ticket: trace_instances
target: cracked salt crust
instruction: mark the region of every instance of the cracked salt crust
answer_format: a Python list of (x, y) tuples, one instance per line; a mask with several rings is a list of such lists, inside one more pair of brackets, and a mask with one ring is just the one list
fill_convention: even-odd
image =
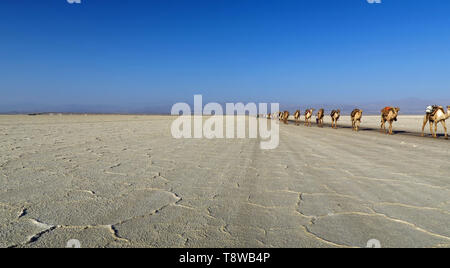
[[(4, 133), (0, 147), (2, 152), (0, 167), (0, 247), (65, 246), (65, 239), (80, 238), (83, 246), (91, 247), (364, 247), (369, 239), (378, 238), (384, 247), (450, 247), (450, 223), (448, 173), (449, 141), (405, 135), (384, 136), (374, 131), (361, 131), (358, 135), (347, 129), (309, 128), (280, 125), (280, 147), (271, 151), (259, 151), (258, 140), (174, 140), (170, 135), (171, 117), (155, 116), (115, 116), (70, 116), (52, 117), (0, 116), (0, 126)], [(422, 117), (401, 116), (393, 129), (413, 132), (419, 130)], [(363, 126), (378, 128), (379, 117), (364, 117)], [(342, 117), (340, 123), (345, 125), (348, 118)]]

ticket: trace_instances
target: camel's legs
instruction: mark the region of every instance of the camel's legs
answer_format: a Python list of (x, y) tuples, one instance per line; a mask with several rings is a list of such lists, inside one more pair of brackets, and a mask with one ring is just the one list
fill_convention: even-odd
[(392, 127), (393, 123), (392, 121), (389, 121), (389, 134), (392, 135), (393, 134), (392, 130), (393, 126)]
[(442, 120), (441, 123), (443, 126), (445, 133), (445, 139), (448, 139), (447, 129), (445, 120)]
[(433, 137), (434, 137), (433, 128), (433, 122), (430, 121), (429, 123), (430, 127), (430, 132), (432, 136)]
[(425, 127), (428, 122), (428, 118), (426, 115), (424, 118), (422, 129), (422, 138), (424, 135), (424, 131)]
[(382, 117), (381, 122), (380, 132), (384, 132), (382, 131), (386, 132), (385, 123), (384, 117), (383, 119)]
[(435, 121), (435, 130), (434, 137), (437, 138), (437, 135), (438, 123), (439, 122)]

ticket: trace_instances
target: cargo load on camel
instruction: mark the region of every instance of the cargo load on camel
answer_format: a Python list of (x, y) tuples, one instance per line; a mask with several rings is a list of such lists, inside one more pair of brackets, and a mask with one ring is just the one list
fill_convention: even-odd
[(433, 116), (440, 108), (443, 112), (444, 110), (442, 106), (435, 105), (431, 105), (433, 106), (428, 106), (426, 110), (426, 114), (432, 116)]

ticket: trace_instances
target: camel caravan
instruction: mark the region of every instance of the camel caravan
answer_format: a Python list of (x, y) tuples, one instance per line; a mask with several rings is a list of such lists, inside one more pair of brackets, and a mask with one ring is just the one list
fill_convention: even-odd
[[(446, 111), (443, 106), (432, 105), (434, 106), (428, 106), (423, 120), (422, 133), (422, 137), (425, 136), (424, 131), (427, 124), (429, 124), (432, 137), (437, 138), (438, 125), (441, 124), (444, 130), (445, 139), (448, 139), (447, 127), (446, 126), (446, 121), (450, 116), (450, 105), (446, 107)], [(381, 111), (381, 119), (380, 132), (385, 133), (389, 135), (393, 135), (393, 124), (398, 120), (398, 116), (400, 111), (400, 107), (388, 107), (383, 108)], [(293, 121), (296, 126), (300, 125), (301, 117), (304, 116), (304, 126), (311, 127), (315, 109), (311, 108), (305, 110), (303, 115), (300, 110), (296, 110), (293, 114)], [(356, 108), (351, 112), (350, 117), (353, 132), (359, 132), (363, 114), (363, 110)], [(290, 114), (288, 110), (283, 112), (277, 112), (265, 115), (266, 118), (273, 120), (278, 120), (288, 125)], [(338, 129), (338, 122), (341, 117), (341, 110), (337, 109), (331, 111), (330, 115), (331, 123), (331, 128)], [(316, 126), (324, 128), (325, 111), (322, 107), (316, 114)], [(386, 129), (386, 124), (389, 124), (388, 129)]]

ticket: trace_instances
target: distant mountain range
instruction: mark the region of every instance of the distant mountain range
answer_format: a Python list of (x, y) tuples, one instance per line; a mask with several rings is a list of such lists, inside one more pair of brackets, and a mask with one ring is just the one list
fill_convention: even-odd
[[(22, 104), (18, 105), (0, 105), (0, 114), (30, 114), (53, 113), (65, 113), (90, 114), (94, 113), (103, 114), (170, 114), (172, 104), (154, 104), (116, 105), (50, 105)], [(343, 114), (349, 114), (355, 108), (363, 109), (365, 115), (375, 114), (379, 114), (381, 109), (387, 106), (393, 106), (400, 107), (402, 114), (423, 114), (427, 106), (435, 104), (445, 106), (450, 104), (450, 99), (444, 100), (426, 100), (412, 98), (400, 100), (383, 102), (349, 103), (341, 104), (324, 103), (320, 104), (310, 104), (302, 103), (296, 104), (280, 103), (280, 110), (288, 110), (292, 112), (298, 109), (302, 111), (308, 108), (313, 108), (317, 109), (324, 108), (327, 112), (336, 109), (340, 109)]]
[(0, 114), (46, 114), (51, 113), (94, 114), (169, 114), (170, 112), (171, 106), (167, 105), (130, 105), (124, 106), (116, 105), (51, 105), (21, 104), (19, 105), (8, 105), (0, 106)]

